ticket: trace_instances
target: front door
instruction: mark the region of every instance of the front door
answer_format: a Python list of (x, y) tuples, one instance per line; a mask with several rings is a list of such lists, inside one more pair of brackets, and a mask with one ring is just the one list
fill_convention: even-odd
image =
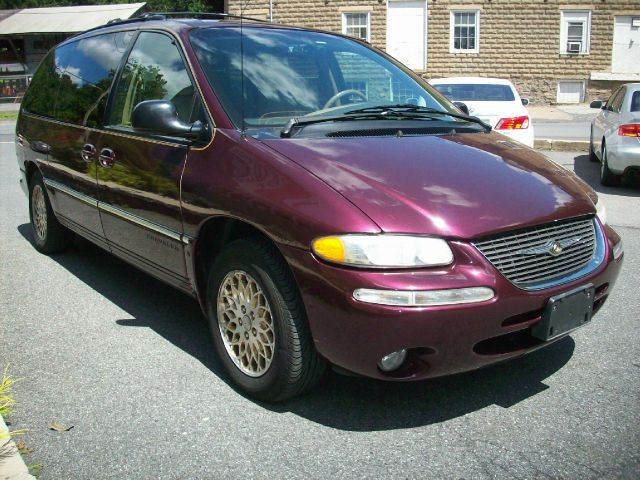
[(427, 20), (425, 0), (419, 1), (391, 0), (388, 3), (387, 19), (386, 52), (414, 70), (426, 70), (426, 24)]
[(194, 114), (196, 97), (193, 85), (175, 41), (167, 34), (155, 32), (141, 32), (137, 38), (116, 85), (110, 102), (107, 125), (98, 147), (98, 174), (99, 208), (105, 234), (113, 252), (158, 276), (173, 283), (183, 283), (186, 276), (182, 239), (183, 232), (180, 201), (180, 182), (188, 152), (186, 144), (178, 139), (159, 138), (134, 131), (131, 124), (132, 111), (137, 104), (145, 100), (170, 100), (175, 104), (180, 118), (188, 122)]

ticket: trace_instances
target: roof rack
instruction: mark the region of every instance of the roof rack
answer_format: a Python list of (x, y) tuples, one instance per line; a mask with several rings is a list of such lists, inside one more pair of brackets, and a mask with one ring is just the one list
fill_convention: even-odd
[(214, 19), (237, 19), (246, 20), (263, 23), (270, 23), (269, 21), (251, 17), (241, 16), (222, 13), (202, 12), (146, 12), (137, 16), (126, 19), (115, 18), (109, 21), (104, 25), (92, 28), (72, 36), (76, 37), (92, 31), (100, 29), (108, 26), (121, 25), (145, 21), (164, 20), (174, 18)]
[(143, 21), (164, 20), (176, 18), (212, 19), (224, 19), (228, 18), (233, 19), (240, 19), (264, 23), (268, 23), (268, 21), (256, 18), (222, 13), (202, 12), (145, 12), (140, 15), (126, 19), (122, 19), (118, 18), (108, 21), (106, 25), (117, 25)]

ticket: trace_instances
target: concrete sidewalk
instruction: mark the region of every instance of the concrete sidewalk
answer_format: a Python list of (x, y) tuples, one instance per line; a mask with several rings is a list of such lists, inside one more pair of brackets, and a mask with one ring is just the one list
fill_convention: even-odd
[(590, 108), (588, 103), (571, 105), (539, 106), (533, 105), (528, 107), (535, 133), (535, 148), (542, 150), (577, 151), (588, 151), (591, 121), (597, 114), (599, 110)]

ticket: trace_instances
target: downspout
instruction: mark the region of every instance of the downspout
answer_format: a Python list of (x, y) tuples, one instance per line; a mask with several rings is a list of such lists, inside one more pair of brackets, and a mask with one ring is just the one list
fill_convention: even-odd
[(269, 0), (269, 22), (272, 23), (273, 21), (273, 0)]

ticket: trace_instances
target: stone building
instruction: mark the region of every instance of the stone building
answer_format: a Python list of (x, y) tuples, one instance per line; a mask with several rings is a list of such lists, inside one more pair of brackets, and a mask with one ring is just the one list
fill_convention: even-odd
[(359, 37), (388, 52), (427, 79), (448, 76), (492, 76), (512, 79), (522, 95), (537, 103), (577, 103), (606, 97), (612, 89), (621, 83), (640, 80), (640, 0), (326, 0), (225, 0), (227, 13), (257, 17), (279, 23), (333, 31)]

